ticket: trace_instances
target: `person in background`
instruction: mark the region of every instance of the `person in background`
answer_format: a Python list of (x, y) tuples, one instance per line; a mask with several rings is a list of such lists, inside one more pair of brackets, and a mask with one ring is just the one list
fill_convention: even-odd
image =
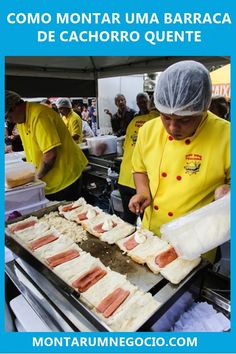
[(113, 115), (112, 114), (108, 109), (104, 109), (104, 112), (110, 116), (111, 120), (112, 129), (114, 134), (119, 137), (119, 136), (123, 136), (126, 134), (126, 130), (129, 124), (133, 118), (136, 112), (132, 109), (127, 106), (125, 96), (122, 94), (117, 94), (115, 97), (115, 104), (118, 108), (117, 112)]
[(55, 111), (48, 107), (37, 103), (27, 102), (22, 99), (20, 95), (12, 91), (5, 91), (5, 115), (8, 122), (17, 123), (17, 127), (22, 141), (27, 161), (32, 163), (36, 166), (37, 177), (46, 183), (45, 191), (46, 197), (50, 200), (65, 200), (72, 201), (78, 199), (81, 195), (81, 190), (82, 184), (81, 177), (84, 169), (88, 162), (85, 156), (79, 147), (72, 138), (68, 130), (60, 117)]
[(93, 131), (92, 130), (90, 126), (86, 120), (82, 119), (82, 129), (83, 137), (83, 141), (86, 141), (86, 138), (90, 138), (95, 136)]
[(56, 102), (56, 104), (64, 122), (68, 129), (72, 137), (77, 144), (81, 143), (83, 139), (82, 128), (82, 121), (79, 115), (73, 111), (71, 102), (69, 98), (58, 98)]
[[(142, 225), (160, 237), (160, 226), (193, 210), (200, 208), (213, 201), (216, 195), (220, 197), (226, 194), (230, 189), (230, 123), (214, 115), (208, 110), (211, 100), (212, 86), (208, 70), (200, 63), (193, 61), (181, 61), (167, 68), (159, 77), (155, 90), (155, 104), (160, 113), (160, 119), (155, 119), (147, 123), (140, 129), (136, 145), (133, 154), (132, 162), (136, 189), (136, 195), (131, 198), (129, 205), (130, 210), (134, 213), (144, 213)], [(209, 260), (213, 261), (215, 256), (215, 249), (208, 256)]]
[(89, 115), (91, 122), (91, 127), (93, 132), (96, 137), (97, 133), (97, 102), (95, 98), (93, 100), (92, 98), (92, 103), (90, 108), (89, 111)]
[(79, 115), (80, 118), (82, 118), (82, 109), (79, 103), (73, 102), (72, 103), (72, 107), (74, 112), (78, 115)]
[(89, 111), (87, 106), (83, 106), (81, 116), (83, 120), (88, 122), (89, 124)]
[(155, 111), (154, 113), (149, 111), (149, 99), (147, 93), (140, 93), (136, 96), (136, 100), (139, 111), (132, 120), (129, 124), (126, 131), (126, 135), (123, 148), (124, 148), (124, 152), (119, 175), (118, 185), (122, 201), (124, 212), (124, 220), (134, 225), (136, 221), (136, 214), (130, 211), (128, 206), (130, 200), (136, 193), (133, 177), (131, 165), (132, 156), (133, 152), (137, 139), (139, 130), (143, 125), (145, 123), (159, 115)]
[(5, 128), (5, 144), (10, 148), (6, 149), (10, 151), (8, 152), (14, 152), (23, 151), (23, 148), (21, 140), (17, 127), (16, 123), (13, 123), (6, 121)]
[(229, 112), (229, 105), (225, 97), (220, 95), (214, 95), (216, 96), (212, 96), (211, 103), (209, 109), (212, 113), (216, 114), (217, 116), (227, 120), (230, 121)]

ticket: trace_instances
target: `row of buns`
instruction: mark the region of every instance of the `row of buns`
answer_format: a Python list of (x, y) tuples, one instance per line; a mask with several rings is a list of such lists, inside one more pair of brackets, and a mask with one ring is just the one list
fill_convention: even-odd
[(145, 293), (129, 282), (126, 277), (104, 266), (100, 259), (94, 257), (89, 253), (82, 250), (77, 244), (44, 221), (40, 221), (35, 217), (31, 217), (19, 222), (8, 225), (6, 232), (16, 239), (36, 257), (47, 266), (69, 285), (80, 292), (80, 300), (108, 326), (114, 331), (135, 331), (149, 318), (154, 314), (161, 304), (154, 299), (150, 293)]
[[(87, 231), (101, 240), (110, 244), (117, 244), (119, 248), (136, 262), (140, 264), (146, 264), (155, 275), (159, 273), (173, 284), (177, 284), (187, 276), (201, 261), (200, 257), (190, 261), (182, 259), (178, 256), (172, 246), (167, 242), (154, 235), (151, 231), (144, 229), (135, 230), (134, 226), (127, 223), (115, 215), (108, 215), (98, 208), (86, 203), (85, 199), (81, 198), (79, 200), (64, 206), (59, 206), (59, 213), (69, 220), (73, 220), (79, 224)], [(162, 262), (160, 262), (160, 258), (162, 258)], [(167, 259), (164, 263), (163, 259)]]

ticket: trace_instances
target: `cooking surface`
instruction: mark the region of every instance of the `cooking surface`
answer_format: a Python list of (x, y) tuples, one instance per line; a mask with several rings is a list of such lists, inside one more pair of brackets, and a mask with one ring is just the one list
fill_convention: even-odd
[(129, 281), (143, 290), (148, 291), (155, 286), (155, 285), (164, 278), (162, 276), (153, 274), (146, 266), (140, 265), (132, 261), (130, 257), (126, 256), (115, 244), (110, 245), (93, 236), (88, 233), (88, 240), (83, 241), (79, 246), (85, 251), (91, 253), (91, 255), (100, 259), (104, 265), (109, 267), (113, 270), (118, 272), (122, 274), (126, 274)]
[[(54, 273), (47, 267), (33, 256), (33, 254), (23, 247), (12, 237), (6, 235), (6, 244), (14, 253), (20, 257), (16, 261), (24, 270), (27, 281), (30, 285), (26, 287), (24, 291), (31, 293), (36, 285), (45, 298), (45, 308), (50, 304), (53, 306), (50, 317), (53, 324), (50, 328), (54, 330), (55, 314), (55, 310), (60, 313), (64, 320), (69, 324), (72, 329), (86, 331), (103, 330), (110, 330), (88, 309), (74, 295), (74, 289), (66, 285), (54, 277)], [(144, 291), (150, 291), (155, 298), (161, 305), (157, 311), (140, 327), (140, 330), (146, 330), (164, 314), (167, 310), (190, 286), (197, 279), (201, 280), (201, 274), (206, 266), (204, 261), (197, 267), (179, 284), (175, 286), (170, 283), (160, 275), (153, 274), (146, 266), (140, 265), (134, 262), (128, 257), (115, 245), (110, 245), (93, 236), (88, 233), (88, 239), (79, 244), (80, 247), (91, 254), (92, 256), (100, 258), (104, 265), (109, 267), (113, 270), (127, 275), (129, 281)], [(14, 282), (20, 289), (22, 282), (14, 270), (14, 265), (8, 269), (8, 264), (6, 268), (7, 273)], [(32, 214), (40, 218), (51, 211), (57, 210), (58, 204), (48, 207)], [(15, 222), (28, 217), (26, 216), (13, 220)], [(78, 325), (77, 316), (83, 317)], [(61, 330), (60, 319), (58, 322), (58, 330)], [(42, 313), (46, 310), (41, 308)], [(62, 330), (67, 330), (65, 326)], [(46, 316), (42, 314), (43, 319)], [(31, 302), (33, 307), (34, 301)]]

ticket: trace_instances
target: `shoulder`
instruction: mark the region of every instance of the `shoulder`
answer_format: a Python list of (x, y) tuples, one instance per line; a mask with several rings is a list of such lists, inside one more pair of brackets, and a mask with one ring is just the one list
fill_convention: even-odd
[(160, 120), (158, 116), (157, 118), (153, 118), (145, 122), (142, 127), (140, 127), (139, 131), (139, 135), (145, 137), (145, 139), (150, 139), (153, 134), (154, 134), (156, 138), (159, 131), (159, 133), (163, 132), (164, 127), (163, 126), (161, 119)]
[(212, 113), (213, 112), (208, 111), (208, 125), (210, 126), (214, 126), (214, 129), (230, 129), (231, 123), (228, 121), (224, 119), (219, 117)]
[(127, 106), (126, 114), (134, 116), (137, 112), (133, 109), (128, 107)]
[(45, 119), (50, 119), (59, 118), (59, 114), (56, 112), (51, 108), (41, 104), (37, 103), (27, 102), (27, 110), (29, 117), (30, 120)]

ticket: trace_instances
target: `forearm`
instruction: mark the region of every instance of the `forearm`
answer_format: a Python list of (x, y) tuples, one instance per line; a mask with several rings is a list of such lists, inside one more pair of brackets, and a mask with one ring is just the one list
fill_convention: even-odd
[(54, 165), (56, 160), (57, 154), (56, 148), (55, 148), (51, 150), (44, 154), (43, 153), (43, 158), (39, 171), (37, 175), (37, 178), (41, 179), (42, 178), (52, 169)]
[(136, 171), (133, 175), (134, 180), (136, 188), (136, 189), (137, 194), (146, 195), (144, 196), (149, 196), (151, 195), (149, 187), (149, 180), (147, 174), (143, 173), (138, 173)]

